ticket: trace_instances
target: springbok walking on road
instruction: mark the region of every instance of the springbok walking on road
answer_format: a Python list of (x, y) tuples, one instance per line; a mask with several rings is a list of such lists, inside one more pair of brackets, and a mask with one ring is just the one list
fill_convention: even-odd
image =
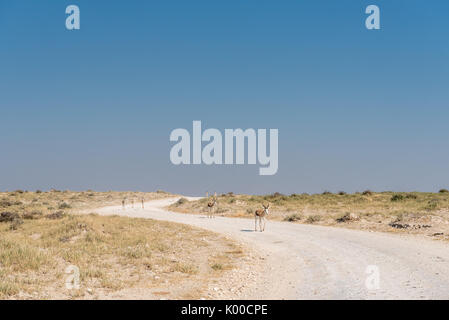
[[(217, 200), (216, 195), (216, 191), (213, 198), (213, 200), (209, 201), (208, 204), (208, 218), (212, 218), (214, 217), (213, 214), (214, 207), (216, 206)], [(208, 197), (208, 193), (206, 193), (207, 198)]]
[(270, 204), (267, 204), (266, 206), (262, 204), (263, 209), (257, 209), (255, 212), (255, 231), (257, 231), (257, 221), (259, 221), (259, 226), (260, 232), (265, 231), (266, 217), (269, 213), (269, 208)]

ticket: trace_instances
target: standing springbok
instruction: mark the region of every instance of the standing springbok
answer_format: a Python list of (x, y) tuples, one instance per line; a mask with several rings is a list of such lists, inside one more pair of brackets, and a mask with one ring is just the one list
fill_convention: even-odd
[[(213, 200), (209, 201), (208, 204), (208, 218), (213, 218), (213, 210), (216, 205), (217, 201), (216, 195), (216, 191), (213, 198)], [(208, 196), (208, 193), (206, 193), (206, 196)]]
[(265, 231), (266, 217), (269, 213), (269, 208), (270, 204), (267, 204), (266, 206), (262, 204), (263, 209), (257, 209), (255, 212), (255, 231), (257, 231), (257, 222), (259, 219), (259, 226), (260, 232)]

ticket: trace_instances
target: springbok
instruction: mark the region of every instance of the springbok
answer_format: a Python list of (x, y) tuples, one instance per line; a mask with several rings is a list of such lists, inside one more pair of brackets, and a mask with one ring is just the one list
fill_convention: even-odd
[[(208, 204), (208, 216), (206, 217), (211, 218), (215, 217), (213, 215), (213, 210), (217, 202), (216, 193), (217, 192), (215, 192), (213, 200), (209, 201)], [(208, 196), (208, 192), (206, 195)]]
[(260, 232), (265, 231), (266, 217), (269, 213), (269, 208), (270, 204), (267, 204), (266, 206), (262, 204), (263, 209), (257, 209), (255, 212), (255, 231), (257, 231), (257, 222), (259, 219), (259, 228)]
[(125, 210), (125, 199), (123, 199), (122, 202), (122, 209)]

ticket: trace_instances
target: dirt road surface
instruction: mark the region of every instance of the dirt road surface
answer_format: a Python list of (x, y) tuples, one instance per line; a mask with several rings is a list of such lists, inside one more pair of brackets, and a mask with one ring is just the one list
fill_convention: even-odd
[[(187, 224), (223, 234), (251, 248), (258, 256), (255, 262), (254, 273), (250, 270), (241, 273), (241, 279), (238, 271), (233, 274), (233, 281), (225, 281), (214, 290), (222, 292), (219, 298), (252, 299), (449, 299), (449, 244), (411, 236), (352, 230), (347, 229), (296, 224), (285, 222), (272, 222), (268, 220), (265, 232), (254, 232), (254, 220), (248, 219), (217, 217), (209, 220), (206, 216), (175, 213), (164, 210), (163, 207), (175, 202), (178, 198), (147, 202), (144, 209), (136, 208), (106, 207), (95, 211), (100, 214), (109, 215), (113, 214), (133, 217), (148, 218)], [(233, 289), (237, 282), (239, 286), (238, 293)]]

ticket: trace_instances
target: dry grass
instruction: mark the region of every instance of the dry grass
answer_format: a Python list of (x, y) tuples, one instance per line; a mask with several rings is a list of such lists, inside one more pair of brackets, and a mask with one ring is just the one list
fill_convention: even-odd
[(13, 192), (0, 192), (0, 212), (15, 212), (21, 215), (29, 215), (30, 220), (34, 215), (44, 215), (54, 213), (59, 211), (66, 212), (75, 212), (88, 209), (97, 208), (101, 206), (120, 205), (125, 198), (127, 206), (133, 201), (135, 206), (139, 206), (142, 199), (146, 201), (154, 199), (160, 199), (173, 196), (172, 194), (161, 191), (148, 193), (138, 192), (101, 192), (87, 191), (83, 192), (63, 191), (54, 190), (47, 192), (30, 192), (18, 190)]
[[(0, 194), (0, 212), (10, 212), (14, 214), (0, 224), (0, 299), (87, 299), (119, 297), (157, 299), (161, 298), (161, 291), (164, 298), (200, 298), (202, 291), (212, 279), (220, 276), (220, 270), (213, 266), (218, 263), (231, 269), (242, 256), (238, 246), (233, 242), (213, 233), (179, 224), (116, 216), (80, 215), (76, 214), (77, 210), (113, 204), (120, 204), (124, 196), (138, 198), (144, 194), (130, 193), (59, 192), (37, 193), (16, 192)], [(80, 289), (67, 289), (65, 283), (68, 276), (65, 272), (68, 266), (76, 266), (80, 271)], [(146, 200), (167, 197), (165, 193), (145, 194)], [(15, 228), (10, 227), (18, 220), (22, 222)], [(225, 254), (232, 251), (236, 254)]]
[[(234, 217), (253, 217), (254, 211), (261, 208), (261, 204), (270, 203), (270, 212), (269, 219), (274, 220), (326, 225), (334, 225), (352, 228), (387, 231), (398, 231), (399, 228), (390, 226), (394, 222), (401, 222), (410, 226), (399, 230), (400, 232), (429, 233), (443, 230), (445, 234), (449, 234), (449, 192), (429, 193), (412, 192), (408, 193), (394, 192), (383, 192), (377, 193), (368, 190), (362, 193), (349, 194), (342, 192), (335, 194), (328, 192), (321, 194), (299, 194), (285, 195), (277, 193), (261, 196), (225, 194), (219, 196), (216, 212), (217, 215)], [(196, 201), (189, 201), (171, 206), (169, 210), (203, 214), (207, 211), (207, 198)]]

